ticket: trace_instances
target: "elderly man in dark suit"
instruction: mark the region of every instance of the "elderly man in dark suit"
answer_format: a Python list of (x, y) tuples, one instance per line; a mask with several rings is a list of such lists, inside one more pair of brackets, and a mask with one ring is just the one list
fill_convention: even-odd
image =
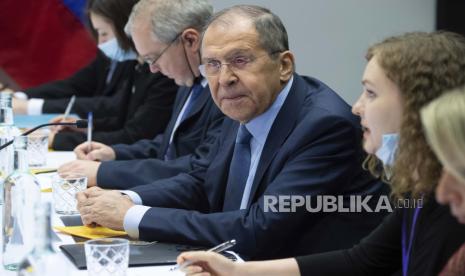
[(351, 114), (350, 108), (333, 90), (314, 78), (302, 77), (294, 72), (294, 56), (289, 50), (286, 30), (278, 17), (266, 9), (254, 6), (235, 6), (214, 16), (204, 34), (201, 51), (202, 57), (201, 72), (207, 77), (214, 101), (227, 116), (223, 124), (221, 134), (205, 156), (196, 160), (192, 171), (175, 177), (134, 188), (122, 195), (119, 191), (108, 191), (92, 188), (78, 195), (79, 207), (84, 224), (96, 223), (116, 229), (124, 229), (131, 236), (146, 240), (154, 240), (211, 246), (230, 239), (238, 240), (234, 250), (252, 259), (274, 258), (324, 251), (351, 246), (376, 226), (383, 217), (382, 213), (368, 214), (364, 212), (312, 212), (305, 208), (285, 210), (281, 204), (276, 212), (267, 208), (268, 199), (285, 196), (364, 195), (381, 192), (383, 184), (373, 179), (360, 168), (363, 157), (358, 119)]
[[(92, 142), (92, 149), (89, 153), (87, 142), (82, 144), (75, 149), (78, 159), (84, 159), (71, 162), (59, 168), (59, 172), (77, 172), (84, 173), (88, 178), (88, 185), (93, 186), (97, 185), (103, 188), (126, 189), (176, 175), (181, 172), (186, 172), (192, 169), (191, 160), (194, 156), (194, 150), (204, 155), (220, 129), (224, 115), (213, 102), (206, 79), (201, 77), (198, 67), (200, 63), (200, 39), (202, 30), (213, 13), (213, 8), (206, 0), (190, 1), (163, 1), (163, 13), (169, 19), (163, 19), (153, 28), (145, 28), (132, 36), (138, 51), (145, 59), (154, 73), (161, 72), (167, 75), (180, 85), (173, 108), (173, 112), (164, 133), (158, 135), (153, 139), (142, 140), (130, 145), (125, 144), (107, 145), (100, 143)], [(152, 41), (152, 32), (165, 39), (161, 41)], [(130, 27), (134, 19), (134, 15), (129, 19), (128, 32), (132, 32)], [(172, 69), (171, 63), (176, 63), (178, 68)], [(178, 8), (181, 2), (183, 9)]]

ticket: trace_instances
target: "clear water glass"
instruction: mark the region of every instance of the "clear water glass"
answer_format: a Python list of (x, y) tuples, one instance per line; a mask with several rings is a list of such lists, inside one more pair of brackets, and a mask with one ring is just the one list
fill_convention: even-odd
[(57, 174), (52, 177), (52, 193), (55, 212), (59, 214), (71, 215), (79, 213), (77, 209), (77, 204), (76, 193), (83, 191), (87, 188), (87, 178), (85, 175), (76, 173), (63, 173), (61, 174)]
[(92, 276), (96, 275), (103, 276), (122, 276), (127, 275), (129, 256), (129, 242), (127, 239), (115, 238), (106, 238), (102, 239), (98, 239), (86, 241), (85, 244), (86, 266), (87, 264), (88, 275)]

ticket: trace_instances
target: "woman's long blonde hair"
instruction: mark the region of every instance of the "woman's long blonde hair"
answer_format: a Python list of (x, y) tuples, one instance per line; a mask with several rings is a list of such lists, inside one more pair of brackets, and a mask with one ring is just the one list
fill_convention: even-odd
[[(438, 32), (428, 33), (416, 32), (388, 38), (381, 42), (370, 47), (367, 52), (365, 59), (369, 60), (375, 56), (379, 64), (389, 79), (395, 83), (401, 92), (403, 103), (403, 116), (399, 133), (400, 137), (395, 163), (392, 169), (393, 173), (390, 179), (393, 197), (402, 198), (408, 195), (415, 197), (431, 194), (438, 182), (441, 172), (442, 166), (428, 145), (423, 132), (420, 119), (420, 109), (425, 105), (441, 95), (446, 91), (465, 84), (465, 38), (457, 34), (446, 32)], [(379, 176), (381, 172), (379, 162), (374, 155), (369, 155), (365, 163), (366, 167), (374, 174)]]
[(430, 145), (443, 165), (451, 173), (463, 183), (465, 183), (465, 87), (451, 91), (440, 97), (429, 104), (421, 110), (421, 119), (427, 139)]

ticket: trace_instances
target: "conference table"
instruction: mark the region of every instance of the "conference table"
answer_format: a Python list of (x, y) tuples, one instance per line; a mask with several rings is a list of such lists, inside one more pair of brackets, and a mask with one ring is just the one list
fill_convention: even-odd
[[(71, 244), (75, 242), (72, 236), (58, 232), (56, 232), (61, 241), (54, 243), (54, 248), (59, 253), (57, 257), (60, 267), (64, 267), (60, 275), (69, 275), (73, 276), (84, 275), (88, 275), (87, 270), (78, 270), (74, 265), (63, 253), (59, 248), (59, 245), (64, 244)], [(127, 276), (141, 276), (145, 275), (170, 276), (174, 276), (185, 275), (179, 271), (170, 271), (171, 265), (169, 266), (157, 266), (135, 267), (129, 267)], [(48, 152), (47, 157), (47, 163), (46, 168), (57, 168), (62, 164), (75, 159), (75, 156), (73, 152)], [(51, 174), (42, 174), (37, 176), (42, 187), (40, 188), (46, 188), (50, 187), (51, 179)], [(53, 212), (52, 217), (52, 226), (63, 226), (63, 222), (60, 220), (59, 215)], [(4, 276), (17, 275), (17, 272), (4, 270), (3, 265), (0, 265), (0, 275)], [(41, 200), (46, 201), (52, 201), (52, 193), (48, 192), (43, 192), (41, 195)], [(0, 220), (3, 213), (3, 204), (1, 207)], [(0, 260), (2, 260), (2, 253), (0, 250)], [(56, 276), (54, 275), (46, 275), (49, 276)]]

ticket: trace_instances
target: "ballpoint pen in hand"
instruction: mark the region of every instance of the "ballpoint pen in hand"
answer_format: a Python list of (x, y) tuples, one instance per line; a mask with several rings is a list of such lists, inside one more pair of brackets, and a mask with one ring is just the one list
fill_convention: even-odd
[(76, 97), (74, 94), (70, 99), (70, 100), (65, 110), (62, 121), (66, 121), (67, 118), (70, 114), (72, 108), (74, 104)]
[(93, 114), (94, 113), (90, 112), (88, 114), (88, 120), (87, 137), (87, 144), (88, 142), (87, 149), (89, 153), (92, 149), (92, 137), (93, 119)]
[[(230, 248), (236, 244), (236, 240), (234, 238), (233, 240), (227, 241), (214, 247), (207, 250), (207, 252), (214, 252), (219, 253), (224, 251)], [(182, 269), (193, 263), (192, 261), (186, 261), (181, 265), (177, 265), (174, 267), (170, 269), (170, 271), (174, 271)]]

